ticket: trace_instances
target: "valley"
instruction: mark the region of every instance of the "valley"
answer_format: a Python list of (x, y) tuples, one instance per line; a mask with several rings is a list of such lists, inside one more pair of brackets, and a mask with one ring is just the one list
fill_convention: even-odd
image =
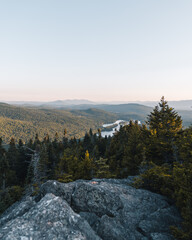
[[(58, 133), (59, 140), (63, 138), (64, 129), (66, 129), (69, 138), (75, 137), (76, 138), (81, 138), (91, 128), (95, 134), (100, 127), (103, 136), (108, 136), (113, 134), (116, 128), (120, 127), (118, 120), (122, 118), (125, 122), (133, 119), (139, 120), (141, 124), (145, 122), (152, 108), (144, 105), (131, 103), (129, 104), (109, 105), (105, 104), (96, 105), (92, 104), (68, 105), (64, 106), (60, 104), (60, 106), (52, 104), (52, 108), (50, 105), (46, 104), (40, 106), (35, 105), (34, 103), (29, 106), (22, 104), (11, 105), (6, 103), (0, 103), (0, 135), (5, 143), (9, 143), (11, 136), (18, 142), (21, 137), (26, 143), (30, 139), (34, 139), (37, 133), (40, 139), (42, 139), (48, 134), (51, 139), (54, 139), (56, 133)], [(179, 113), (182, 117), (184, 127), (189, 127), (192, 123), (192, 110), (180, 110)], [(114, 122), (114, 126), (112, 125), (107, 127), (107, 123)]]

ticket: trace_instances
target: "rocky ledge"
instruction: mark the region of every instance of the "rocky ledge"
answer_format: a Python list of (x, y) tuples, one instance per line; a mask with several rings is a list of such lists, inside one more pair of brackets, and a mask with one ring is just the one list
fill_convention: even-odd
[(10, 207), (0, 218), (0, 240), (39, 240), (43, 239), (48, 240), (97, 240), (101, 239), (106, 240), (170, 240), (175, 239), (170, 235), (170, 225), (179, 225), (181, 220), (178, 211), (166, 197), (129, 186), (129, 179), (120, 180), (110, 179), (97, 179), (89, 181), (78, 181), (66, 184), (55, 181), (48, 181), (41, 186), (39, 195), (35, 197), (27, 197)]

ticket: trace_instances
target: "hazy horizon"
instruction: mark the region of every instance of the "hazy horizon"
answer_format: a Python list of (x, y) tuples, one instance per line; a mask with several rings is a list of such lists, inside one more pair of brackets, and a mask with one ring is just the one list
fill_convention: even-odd
[(1, 32), (0, 45), (0, 101), (51, 101), (69, 99), (86, 99), (96, 102), (114, 102), (159, 101), (163, 95), (168, 101), (191, 100), (192, 78), (192, 33), (191, 29), (192, 17), (191, 11), (192, 7), (192, 1), (188, 0), (181, 1), (177, 0), (164, 1), (140, 0), (136, 1), (124, 0), (119, 1), (111, 0), (99, 1), (77, 0), (71, 1), (59, 0), (53, 1), (47, 0), (27, 2), (23, 0), (14, 1), (10, 0), (1, 3), (0, 16), (0, 28)]
[[(2, 100), (0, 98), (0, 102), (11, 103), (50, 103), (60, 101), (65, 102), (82, 101), (86, 101), (93, 104), (98, 104), (109, 103), (109, 104), (113, 103), (117, 104), (132, 103), (145, 103), (150, 102), (152, 103), (157, 102), (157, 104), (160, 100), (161, 99), (155, 100), (142, 100), (124, 101), (120, 100), (112, 101), (109, 100), (105, 101), (100, 101), (102, 100), (95, 101), (88, 99), (78, 99), (73, 98), (69, 99), (56, 99), (49, 101), (51, 100), (45, 100), (41, 101), (35, 100)], [(192, 101), (192, 99), (188, 99), (174, 100), (169, 100), (165, 98), (165, 100), (169, 102), (173, 102)]]

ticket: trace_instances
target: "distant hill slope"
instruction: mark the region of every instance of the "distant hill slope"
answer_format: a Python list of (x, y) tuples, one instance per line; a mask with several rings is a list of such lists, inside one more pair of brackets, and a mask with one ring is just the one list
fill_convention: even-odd
[[(192, 110), (192, 100), (182, 100), (178, 101), (168, 101), (169, 106), (170, 106), (176, 109), (177, 110), (188, 110), (188, 111)], [(137, 103), (152, 107), (156, 106), (158, 103), (158, 101), (142, 101)]]
[(89, 104), (96, 104), (93, 102), (88, 100), (80, 99), (76, 99), (72, 100), (68, 99), (69, 100), (59, 100), (51, 102), (46, 103), (45, 105), (56, 107), (59, 107), (67, 105), (70, 106), (76, 105)]
[(185, 127), (192, 126), (192, 110), (186, 111), (188, 110), (178, 110), (179, 115), (182, 117), (183, 123), (183, 124)]
[(145, 115), (151, 112), (152, 108), (150, 107), (139, 104), (134, 103), (131, 103), (127, 104), (111, 105), (98, 105), (94, 106), (95, 108), (102, 109), (106, 111), (124, 114), (130, 113), (128, 114), (145, 114)]
[[(20, 137), (27, 142), (30, 138), (34, 138), (36, 133), (38, 133), (41, 139), (48, 133), (51, 138), (54, 138), (56, 131), (62, 139), (64, 129), (66, 128), (68, 132), (68, 137), (73, 137), (80, 138), (91, 128), (95, 131), (105, 123), (110, 123), (119, 119), (126, 120), (134, 119), (135, 120), (139, 120), (144, 123), (148, 114), (152, 111), (152, 108), (139, 104), (129, 104), (109, 105), (105, 104), (97, 105), (75, 105), (71, 108), (67, 107), (56, 108), (44, 107), (28, 107), (15, 106), (3, 103), (0, 103), (0, 137), (2, 137), (5, 142), (9, 142), (11, 137), (14, 137), (18, 141)], [(184, 126), (190, 126), (192, 123), (192, 111), (187, 111), (183, 110), (178, 112), (182, 117)]]
[(27, 142), (30, 138), (34, 138), (36, 133), (38, 133), (41, 140), (47, 132), (52, 139), (57, 131), (59, 135), (62, 139), (64, 129), (66, 128), (68, 132), (68, 136), (82, 137), (87, 130), (88, 132), (91, 127), (95, 132), (98, 127), (104, 123), (114, 121), (119, 117), (115, 114), (106, 112), (102, 110), (94, 109), (85, 112), (81, 111), (79, 112), (66, 110), (48, 109), (27, 108), (23, 107), (19, 107), (13, 106), (8, 104), (0, 103), (0, 137), (2, 137), (5, 142), (9, 142), (10, 138), (13, 137), (17, 140), (21, 138)]
[[(71, 108), (80, 109), (85, 109), (93, 107), (97, 107), (103, 105), (114, 105), (119, 105), (136, 104), (145, 106), (152, 107), (156, 106), (158, 103), (158, 101), (145, 101), (125, 102), (110, 102), (104, 103), (106, 102), (101, 103), (95, 102), (89, 100), (83, 99), (69, 99), (67, 100), (58, 100), (50, 102), (44, 102), (24, 101), (16, 101), (8, 102), (6, 103), (15, 105), (32, 106), (38, 106), (45, 107), (60, 108), (64, 107)], [(177, 110), (192, 110), (192, 100), (180, 100), (176, 101), (168, 101), (169, 105)]]

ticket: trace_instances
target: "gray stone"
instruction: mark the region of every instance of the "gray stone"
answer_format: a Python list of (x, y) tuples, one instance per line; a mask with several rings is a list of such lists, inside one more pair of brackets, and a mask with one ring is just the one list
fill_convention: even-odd
[(37, 240), (41, 239), (50, 240), (64, 240), (62, 239), (71, 240), (98, 240), (100, 239), (94, 232), (88, 223), (72, 210), (66, 201), (52, 194), (48, 194), (40, 200), (37, 204), (21, 217), (18, 217), (10, 221), (6, 224), (0, 229), (0, 239), (3, 240), (32, 239)]
[(63, 198), (65, 200), (70, 204), (71, 204), (71, 197), (75, 187), (75, 184), (73, 183), (66, 183), (68, 184), (57, 182), (59, 181), (52, 181), (50, 180), (45, 183), (41, 185), (40, 192), (40, 196), (36, 197), (38, 198), (39, 197), (41, 198), (48, 193), (51, 193), (55, 195), (55, 196), (59, 196)]
[(1, 226), (10, 220), (18, 217), (23, 215), (23, 214), (31, 209), (36, 204), (32, 197), (28, 197), (24, 199), (21, 202), (17, 202), (10, 207), (2, 216), (1, 214), (0, 222), (0, 226)]
[(85, 212), (81, 212), (79, 213), (82, 218), (86, 220), (93, 229), (95, 231), (97, 231), (100, 223), (100, 219), (95, 213)]
[(152, 233), (151, 236), (151, 240), (174, 240), (174, 239), (171, 235), (159, 233)]
[[(169, 207), (164, 209), (159, 209), (155, 212), (151, 214), (144, 220), (139, 223), (139, 226), (141, 230), (147, 234), (147, 232), (168, 232), (170, 227), (169, 223), (172, 223), (172, 225), (177, 225), (181, 218), (177, 217), (176, 209), (172, 207)], [(162, 224), (159, 224), (160, 223)]]
[[(58, 239), (80, 239), (127, 240), (173, 240), (169, 228), (170, 225), (179, 225), (181, 220), (178, 212), (169, 199), (160, 195), (145, 190), (137, 189), (129, 186), (130, 180), (125, 179), (121, 180), (117, 179), (94, 179), (90, 181), (81, 180), (67, 184), (54, 181), (49, 181), (41, 186), (39, 195), (36, 199), (36, 204), (32, 198), (13, 205), (0, 219), (0, 239), (7, 240), (24, 239), (30, 239), (34, 240), (45, 239), (49, 240)], [(30, 202), (27, 208), (27, 201)]]
[(110, 188), (105, 185), (103, 185), (94, 181), (90, 182), (84, 183), (78, 183), (72, 196), (72, 207), (77, 211), (83, 211), (90, 212), (94, 213), (99, 216), (105, 215), (114, 216), (116, 215), (118, 210), (123, 208), (123, 205), (121, 200), (118, 194)]

